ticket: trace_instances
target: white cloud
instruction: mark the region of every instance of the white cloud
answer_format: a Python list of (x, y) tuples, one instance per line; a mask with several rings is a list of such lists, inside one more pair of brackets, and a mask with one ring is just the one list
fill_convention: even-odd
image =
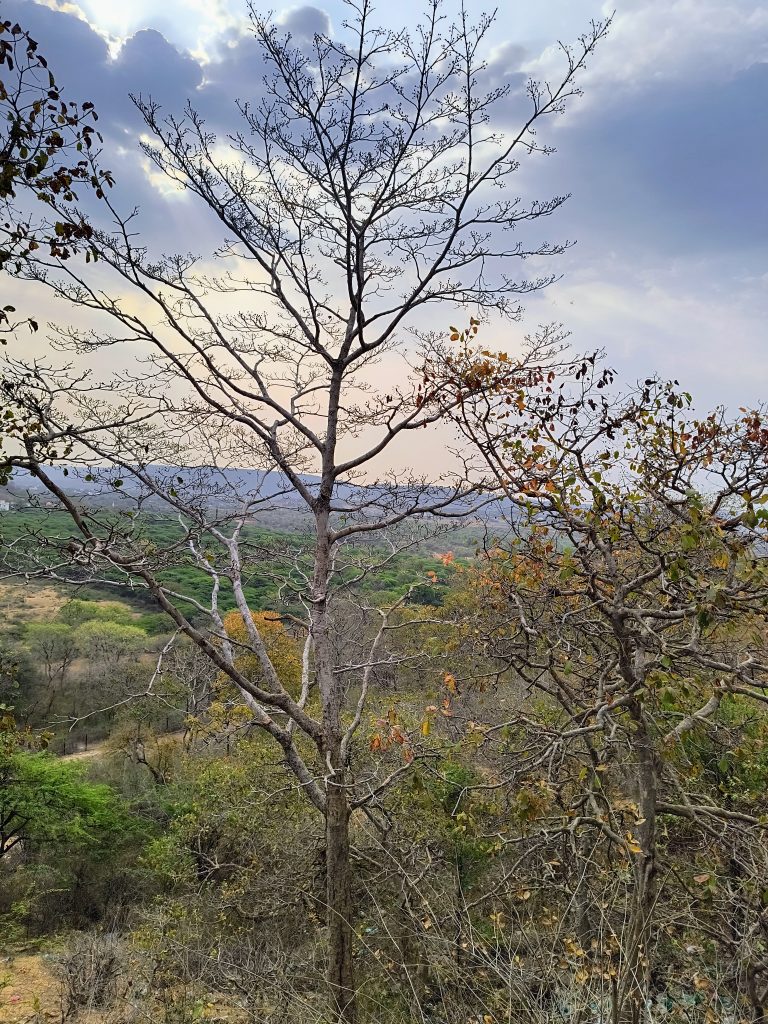
[[(729, 76), (757, 62), (768, 59), (768, 6), (761, 0), (624, 0), (618, 6), (610, 38), (594, 63), (593, 73), (622, 83), (641, 84), (649, 79), (697, 79), (724, 74)], [(606, 2), (604, 9), (606, 16), (614, 5)]]
[[(690, 85), (695, 82), (727, 79), (758, 62), (768, 61), (768, 5), (762, 0), (606, 0), (594, 16), (606, 18), (615, 12), (609, 36), (602, 42), (579, 81), (586, 94), (586, 101), (577, 105), (580, 110), (613, 100), (620, 102), (622, 94), (641, 90), (653, 84)], [(562, 54), (557, 46), (551, 46), (525, 64), (525, 70), (535, 78), (556, 79), (563, 66)]]
[[(244, 21), (245, 5), (227, 0), (162, 0), (132, 0), (128, 3), (105, 2), (105, 0), (77, 0), (87, 20), (103, 35), (115, 40), (123, 40), (138, 29), (150, 27), (159, 30), (175, 45), (194, 52), (197, 57), (206, 59), (221, 37), (229, 32), (237, 31)], [(44, 0), (50, 6), (61, 9), (55, 0)]]
[(692, 393), (700, 410), (723, 403), (733, 408), (755, 405), (763, 399), (768, 387), (768, 365), (763, 357), (764, 324), (768, 313), (768, 300), (761, 282), (720, 276), (718, 265), (689, 260), (638, 268), (628, 266), (606, 253), (604, 259), (580, 270), (574, 270), (544, 298), (536, 312), (568, 323), (576, 350), (606, 347), (609, 363), (615, 364), (627, 381), (656, 372), (665, 377), (676, 378)]
[(111, 57), (115, 57), (123, 43), (124, 35), (110, 30), (102, 17), (97, 16), (91, 8), (96, 7), (97, 12), (100, 6), (95, 3), (84, 3), (80, 4), (66, 0), (34, 0), (39, 4), (59, 13), (73, 16), (85, 23), (107, 43)]

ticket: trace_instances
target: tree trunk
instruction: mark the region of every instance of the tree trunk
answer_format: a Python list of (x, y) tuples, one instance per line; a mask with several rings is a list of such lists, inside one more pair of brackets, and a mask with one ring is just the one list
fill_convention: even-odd
[(596, 933), (593, 917), (595, 909), (590, 884), (591, 865), (588, 835), (583, 831), (577, 842), (573, 862), (573, 869), (576, 879), (575, 887), (572, 898), (572, 916), (574, 932), (580, 945), (590, 960), (594, 957), (592, 942)]
[[(326, 762), (330, 770), (326, 785), (325, 828), (326, 832), (326, 892), (328, 939), (328, 984), (333, 1016), (337, 1024), (355, 1024), (357, 1020), (354, 983), (352, 873), (349, 844), (350, 813), (347, 788), (348, 779), (346, 766), (342, 761), (342, 738), (344, 731), (342, 715), (343, 693), (341, 678), (335, 671), (328, 607), (328, 588), (332, 569), (328, 506), (323, 504), (316, 511), (316, 544), (313, 586), (313, 603), (311, 611), (315, 672), (321, 702)], [(326, 482), (329, 493), (331, 484)]]
[(338, 776), (328, 784), (326, 812), (326, 892), (328, 931), (328, 981), (334, 1017), (338, 1024), (355, 1024), (357, 1017), (356, 1010), (353, 953), (353, 925), (352, 876), (349, 842), (349, 826), (350, 814), (342, 776)]
[(656, 833), (657, 766), (653, 743), (641, 703), (635, 700), (628, 708), (632, 723), (631, 731), (632, 755), (636, 762), (635, 775), (636, 800), (639, 817), (635, 830), (640, 852), (633, 857), (635, 882), (634, 905), (626, 942), (625, 969), (628, 975), (624, 980), (623, 1020), (636, 1024), (647, 1020), (647, 1003), (650, 993), (651, 970), (650, 955), (654, 908), (657, 896)]

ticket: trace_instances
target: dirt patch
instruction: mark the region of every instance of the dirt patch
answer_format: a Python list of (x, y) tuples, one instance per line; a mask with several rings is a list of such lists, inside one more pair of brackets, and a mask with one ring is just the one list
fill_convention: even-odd
[[(188, 1006), (194, 1017), (202, 1024), (244, 1024), (247, 1018), (243, 1010), (218, 993), (199, 993), (196, 998), (183, 988), (166, 994), (166, 998), (161, 1002), (138, 986), (129, 972), (120, 974), (114, 1004), (100, 1008), (80, 1007), (70, 1019), (80, 1024), (126, 1024), (130, 1022), (157, 1021), (167, 1018), (168, 1005), (179, 1007)], [(0, 961), (0, 1024), (59, 1024), (62, 1020), (62, 985), (51, 969), (47, 954), (20, 954)]]
[(36, 584), (23, 584), (19, 582), (2, 582), (0, 586), (0, 630), (3, 626), (5, 619), (10, 618), (17, 622), (38, 621), (49, 621), (57, 615), (66, 599), (55, 587)]
[(108, 750), (106, 741), (96, 743), (91, 744), (86, 751), (86, 749), (79, 750), (61, 755), (61, 759), (81, 761), (93, 759), (102, 755)]
[(0, 960), (0, 1020), (3, 1024), (20, 1024), (34, 1020), (52, 1020), (61, 1017), (59, 982), (48, 967), (44, 956), (39, 955), (21, 955), (6, 961)]

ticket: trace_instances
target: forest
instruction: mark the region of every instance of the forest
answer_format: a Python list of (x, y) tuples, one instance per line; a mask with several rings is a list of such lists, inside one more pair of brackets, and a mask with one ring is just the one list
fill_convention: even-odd
[[(71, 100), (25, 26), (0, 21), (1, 205), (2, 340), (0, 485), (9, 507), (0, 513), (0, 1022), (106, 1024), (767, 1024), (768, 1012), (768, 420), (762, 408), (701, 410), (678, 379), (621, 377), (604, 351), (576, 351), (559, 323), (516, 335), (523, 298), (557, 281), (547, 268), (567, 246), (541, 236), (566, 197), (513, 198), (515, 174), (552, 151), (544, 141), (550, 120), (570, 110), (587, 64), (609, 34), (610, 18), (558, 51), (559, 79), (488, 85), (484, 61), (494, 16), (452, 19), (436, 0), (413, 33), (377, 26), (369, 0), (347, 0), (343, 32), (295, 38), (254, 6), (248, 25), (265, 74), (252, 99), (230, 98), (241, 127), (219, 136), (194, 106), (171, 112), (137, 91), (143, 159), (194, 203), (189, 238), (157, 241), (112, 173), (93, 101)], [(408, 469), (408, 448), (429, 443), (431, 473)]]

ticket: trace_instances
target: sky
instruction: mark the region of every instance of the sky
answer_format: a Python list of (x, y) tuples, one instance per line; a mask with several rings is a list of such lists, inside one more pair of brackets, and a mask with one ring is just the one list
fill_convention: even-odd
[[(506, 345), (508, 333), (531, 331), (540, 323), (562, 321), (578, 351), (604, 347), (609, 361), (629, 380), (655, 373), (676, 378), (695, 395), (698, 406), (751, 406), (768, 396), (768, 3), (762, 0), (501, 0), (488, 58), (493, 75), (545, 74), (556, 65), (555, 41), (570, 40), (615, 9), (613, 26), (581, 81), (584, 94), (555, 125), (548, 140), (558, 150), (525, 176), (533, 194), (572, 193), (548, 229), (554, 238), (576, 241), (556, 266), (562, 278), (543, 294), (527, 299), (523, 323), (486, 340), (493, 349)], [(232, 110), (235, 97), (246, 97), (256, 75), (242, 0), (0, 0), (2, 16), (18, 20), (37, 40), (69, 97), (96, 101), (110, 167), (150, 224), (163, 222), (165, 234), (190, 215), (182, 198), (159, 184), (136, 149), (140, 128), (128, 92), (152, 93), (168, 110), (181, 109), (188, 98), (202, 103), (213, 122)], [(279, 8), (275, 15), (297, 35), (340, 25), (341, 0)], [(396, 28), (414, 17), (414, 0), (381, 0), (379, 19)], [(485, 0), (465, 0), (471, 18), (489, 9)]]

